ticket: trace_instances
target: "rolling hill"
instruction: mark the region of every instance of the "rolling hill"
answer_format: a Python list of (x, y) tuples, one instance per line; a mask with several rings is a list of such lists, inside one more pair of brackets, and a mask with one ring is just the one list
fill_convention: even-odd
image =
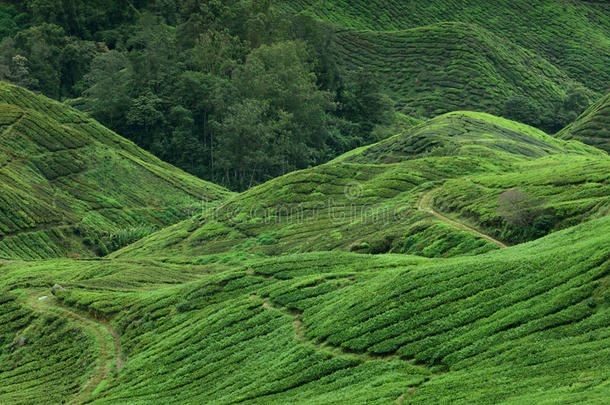
[(496, 114), (500, 113), (504, 102), (514, 94), (525, 95), (534, 102), (557, 102), (563, 98), (564, 89), (569, 86), (570, 79), (567, 75), (544, 59), (529, 51), (475, 25), (452, 23), (441, 23), (399, 31), (366, 31), (342, 30), (336, 33), (335, 50), (339, 67), (347, 71), (359, 69), (376, 72), (388, 88), (392, 97), (398, 102), (398, 107), (408, 114), (429, 117), (457, 110), (470, 109)]
[(189, 210), (196, 210), (203, 200), (211, 202), (219, 200), (230, 194), (227, 190), (189, 175), (163, 162), (78, 112), (58, 103), (15, 86), (0, 83), (0, 257), (28, 259), (107, 254), (111, 244), (121, 245), (127, 242), (112, 239), (131, 239), (187, 218)]
[[(609, 188), (610, 158), (607, 153), (578, 141), (558, 139), (532, 127), (483, 113), (455, 111), (403, 129), (400, 134), (346, 154), (325, 165), (287, 174), (238, 195), (195, 179), (162, 162), (84, 116), (59, 104), (12, 86), (1, 85), (3, 201), (3, 224), (13, 226), (15, 235), (6, 234), (0, 245), (11, 258), (0, 259), (0, 403), (18, 404), (71, 402), (103, 404), (358, 403), (445, 404), (602, 403), (609, 396), (610, 246)], [(524, 243), (498, 213), (499, 195), (518, 188), (544, 204), (544, 215), (552, 215), (553, 223)], [(117, 227), (147, 224), (162, 227), (179, 220), (195, 203), (199, 214), (143, 238), (102, 258), (67, 258), (66, 254), (93, 254), (79, 228), (100, 235)], [(22, 216), (35, 218), (30, 222), (11, 220)]]
[[(508, 234), (507, 243), (517, 242), (519, 237), (504, 227), (497, 213), (498, 195), (510, 189), (523, 186), (534, 198), (553, 197), (546, 202), (548, 209), (555, 209), (552, 223), (542, 234), (609, 212), (608, 178), (610, 159), (605, 153), (576, 141), (559, 140), (531, 127), (482, 113), (455, 112), (440, 116), (376, 144), (339, 158), (328, 164), (280, 177), (229, 199), (207, 212), (150, 236), (116, 253), (118, 258), (162, 256), (175, 260), (225, 252), (276, 255), (332, 250), (357, 251), (365, 253), (406, 253), (432, 257), (445, 257), (483, 253), (501, 247), (502, 243), (472, 230), (480, 227), (494, 229), (493, 236), (500, 239), (502, 231)], [(461, 203), (485, 204), (485, 215), (476, 216), (465, 208), (456, 208)], [(459, 194), (466, 187), (477, 187), (482, 201), (469, 198), (476, 193)], [(457, 213), (458, 226), (439, 214), (445, 212), (451, 216)], [(430, 205), (420, 204), (431, 193), (435, 193)], [(574, 194), (574, 188), (584, 183), (579, 194)], [(487, 183), (496, 187), (492, 192), (487, 189)]]
[(586, 111), (574, 122), (569, 125), (557, 134), (557, 137), (564, 139), (576, 139), (582, 142), (596, 147), (610, 153), (610, 93), (608, 93)]
[(608, 394), (609, 294), (610, 220), (606, 216), (529, 243), (481, 255), (447, 259), (429, 259), (405, 255), (377, 256), (327, 252), (292, 255), (271, 259), (252, 258), (241, 264), (216, 263), (181, 265), (156, 262), (59, 260), (25, 264), (5, 262), (0, 279), (6, 291), (2, 296), (0, 337), (6, 349), (0, 352), (0, 400), (5, 403), (59, 402), (73, 395), (77, 402), (91, 397), (92, 403), (390, 403), (522, 404), (527, 403), (603, 403)]
[[(237, 194), (170, 166), (79, 111), (21, 88), (0, 82), (0, 404), (314, 404), (502, 404), (606, 404), (610, 395), (610, 96), (606, 94), (610, 76), (610, 2), (576, 0), (427, 0), (276, 0), (272, 9), (328, 29), (330, 46), (340, 70), (377, 72), (399, 106), (398, 121), (384, 129), (398, 133), (340, 156), (325, 164), (289, 173)], [(185, 53), (171, 55), (163, 34), (175, 31), (183, 44), (207, 17), (239, 21), (234, 12), (250, 17), (242, 27), (249, 34), (265, 25), (266, 2), (166, 2), (154, 2), (155, 13), (166, 7), (175, 18), (192, 7), (201, 13), (174, 28), (157, 13), (162, 29), (132, 33), (124, 24), (116, 30), (92, 33), (134, 49), (127, 55), (141, 70), (129, 71), (144, 86), (183, 89), (166, 99), (143, 92), (137, 111), (170, 107), (171, 120), (158, 119), (178, 136), (202, 118), (181, 106), (181, 95), (198, 108), (234, 97), (231, 82), (204, 71), (182, 76), (156, 65), (165, 56), (184, 66), (210, 62), (208, 69), (229, 68), (210, 60), (210, 48), (239, 53), (248, 48), (221, 27)], [(564, 100), (572, 85), (584, 85), (587, 94), (600, 100), (556, 135), (501, 117), (504, 102), (517, 94), (530, 103), (551, 108)], [(240, 104), (229, 130), (247, 137), (283, 137), (292, 126), (266, 125), (268, 99)], [(146, 59), (146, 42), (160, 42), (163, 50)], [(255, 58), (249, 57), (254, 78), (265, 69)], [(281, 124), (295, 117), (282, 109)], [(144, 67), (163, 72), (147, 78)], [(218, 128), (210, 123), (210, 144)], [(146, 25), (155, 15), (143, 13)]]
[(466, 109), (498, 114), (506, 100), (513, 95), (518, 95), (543, 108), (562, 99), (569, 84), (581, 84), (598, 96), (607, 90), (610, 77), (607, 67), (610, 63), (610, 7), (608, 2), (545, 0), (532, 2), (523, 0), (513, 1), (508, 0), (475, 2), (462, 0), (436, 1), (379, 0), (375, 1), (300, 1), (284, 0), (276, 5), (286, 13), (307, 15), (330, 26), (334, 34), (332, 42), (338, 65), (345, 70), (361, 69), (378, 73), (398, 103), (407, 113), (428, 117), (455, 110)]

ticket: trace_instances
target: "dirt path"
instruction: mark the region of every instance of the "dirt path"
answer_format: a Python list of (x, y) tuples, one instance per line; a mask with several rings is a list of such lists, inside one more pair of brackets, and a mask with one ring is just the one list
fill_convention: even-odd
[(477, 235), (485, 239), (498, 245), (503, 248), (509, 247), (504, 243), (494, 238), (489, 235), (485, 234), (470, 226), (447, 217), (444, 215), (434, 210), (431, 203), (433, 195), (435, 189), (424, 194), (419, 201), (418, 206), (418, 210), (429, 213), (436, 217), (438, 219), (449, 224), (458, 229), (464, 230)]
[[(295, 339), (303, 344), (334, 357), (339, 356), (352, 356), (365, 361), (406, 361), (396, 354), (387, 354), (373, 355), (367, 352), (361, 353), (348, 350), (342, 347), (333, 346), (326, 343), (315, 342), (308, 340), (305, 334), (305, 327), (302, 318), (302, 312), (281, 307), (276, 306), (265, 300), (262, 305), (265, 310), (272, 311), (277, 311), (293, 318), (292, 325), (294, 329)], [(412, 363), (412, 367), (418, 367), (422, 369), (421, 381), (408, 387), (406, 392), (395, 400), (396, 404), (401, 404), (421, 386), (433, 379), (438, 377), (441, 373), (433, 373), (427, 368), (423, 366), (419, 366)], [(259, 299), (255, 294), (249, 298), (253, 300)]]
[(122, 368), (123, 362), (121, 355), (121, 349), (119, 337), (116, 331), (105, 322), (99, 322), (93, 319), (77, 314), (61, 306), (51, 294), (45, 295), (41, 293), (29, 295), (25, 304), (36, 312), (50, 314), (67, 318), (71, 321), (78, 324), (84, 331), (94, 337), (99, 349), (99, 355), (95, 367), (91, 376), (69, 403), (74, 404), (79, 404), (88, 400), (101, 382), (109, 378), (112, 371), (111, 364), (114, 360), (115, 364), (114, 370), (118, 371)]

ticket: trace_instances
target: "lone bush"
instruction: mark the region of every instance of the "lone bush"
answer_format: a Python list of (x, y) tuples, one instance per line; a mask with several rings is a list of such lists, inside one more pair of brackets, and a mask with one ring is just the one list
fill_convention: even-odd
[(555, 217), (551, 212), (543, 210), (543, 201), (534, 199), (529, 195), (521, 190), (517, 189), (512, 189), (501, 194), (498, 198), (498, 215), (503, 218), (508, 228), (504, 232), (504, 237), (508, 240), (515, 242), (522, 242), (544, 236), (552, 230), (555, 224)]

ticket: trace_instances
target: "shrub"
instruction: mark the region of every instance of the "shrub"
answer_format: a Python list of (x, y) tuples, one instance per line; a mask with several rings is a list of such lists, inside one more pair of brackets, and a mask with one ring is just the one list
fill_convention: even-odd
[(526, 193), (517, 189), (512, 189), (501, 194), (498, 198), (498, 214), (511, 226), (516, 226), (523, 227), (531, 225), (536, 217), (536, 205), (530, 196)]
[(115, 230), (115, 231), (108, 234), (105, 239), (105, 244), (110, 251), (116, 251), (141, 239), (157, 231), (157, 227), (153, 226), (140, 225), (138, 226)]

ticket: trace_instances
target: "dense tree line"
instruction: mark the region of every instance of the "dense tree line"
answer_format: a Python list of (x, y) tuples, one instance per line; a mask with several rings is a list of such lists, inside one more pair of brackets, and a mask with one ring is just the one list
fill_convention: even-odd
[(101, 122), (166, 160), (196, 175), (240, 190), (289, 171), (321, 163), (342, 152), (377, 139), (376, 127), (390, 123), (393, 118), (392, 101), (384, 94), (377, 78), (365, 72), (356, 72), (347, 77), (338, 71), (329, 48), (332, 30), (304, 16), (288, 16), (275, 12), (269, 0), (240, 1), (236, 0), (158, 0), (125, 2), (116, 0), (25, 0), (0, 9), (0, 34), (3, 38), (0, 51), (0, 76), (4, 79), (38, 91), (89, 112)]
[[(342, 72), (336, 66), (332, 44), (333, 29), (302, 15), (284, 15), (274, 9), (271, 0), (15, 0), (0, 6), (0, 79), (16, 83), (89, 112), (101, 122), (167, 161), (198, 176), (240, 190), (284, 173), (324, 162), (347, 150), (380, 139), (385, 132), (377, 130), (390, 124), (394, 118), (392, 101), (385, 95), (377, 78), (368, 72)], [(571, 88), (564, 101), (550, 105), (536, 105), (519, 94), (509, 98), (503, 106), (503, 115), (554, 133), (575, 119), (590, 104), (589, 91), (583, 88)]]
[(572, 122), (576, 120), (581, 113), (585, 111), (592, 101), (590, 97), (591, 91), (581, 86), (572, 86), (567, 91), (564, 99), (551, 103), (547, 103), (541, 106), (534, 103), (526, 97), (519, 95), (515, 95), (511, 97), (504, 103), (502, 113), (504, 117), (536, 127), (540, 128), (549, 133), (556, 133)]

